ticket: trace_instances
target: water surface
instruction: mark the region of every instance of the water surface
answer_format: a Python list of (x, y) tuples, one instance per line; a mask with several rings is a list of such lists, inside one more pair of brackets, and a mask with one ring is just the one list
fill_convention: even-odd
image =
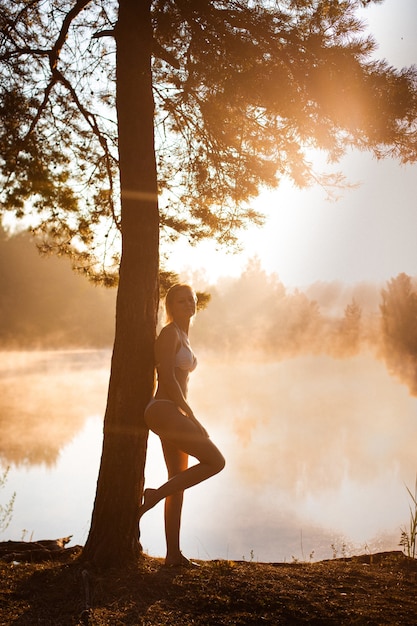
[[(227, 459), (227, 467), (221, 474), (185, 493), (182, 551), (195, 558), (255, 559), (262, 561), (329, 558), (336, 554), (398, 548), (401, 527), (409, 522), (409, 499), (404, 484), (413, 488), (416, 474), (417, 406), (406, 387), (390, 376), (383, 365), (368, 354), (342, 360), (321, 356), (303, 356), (280, 362), (213, 362), (202, 354), (190, 384), (190, 401)], [(12, 522), (0, 539), (41, 539), (73, 535), (73, 543), (83, 544), (87, 538), (101, 451), (102, 429), (110, 362), (110, 351), (3, 353), (0, 374), (0, 466), (10, 466), (6, 487), (0, 491), (2, 504), (16, 491)], [(153, 556), (164, 556), (162, 502), (143, 518), (141, 536), (144, 549)], [(145, 483), (154, 487), (166, 479), (159, 441), (150, 435)]]

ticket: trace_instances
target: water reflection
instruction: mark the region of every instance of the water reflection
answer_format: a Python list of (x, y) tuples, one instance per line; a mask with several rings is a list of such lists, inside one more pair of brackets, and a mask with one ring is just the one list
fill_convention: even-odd
[(88, 416), (98, 413), (102, 415), (104, 410), (109, 372), (110, 354), (109, 350), (93, 350), (95, 351), (5, 352), (1, 353), (0, 368), (0, 459), (3, 465), (39, 464), (54, 465), (57, 461), (61, 448), (67, 444), (83, 426)]
[[(192, 403), (227, 458), (227, 468), (219, 475), (186, 493), (183, 529), (183, 549), (188, 555), (203, 558), (253, 558), (266, 561), (290, 560), (294, 557), (308, 559), (313, 552), (315, 559), (332, 557), (333, 552), (398, 548), (401, 527), (408, 519), (408, 497), (403, 483), (413, 486), (416, 472), (417, 399), (410, 397), (406, 387), (390, 377), (383, 365), (367, 354), (339, 361), (328, 357), (299, 357), (278, 363), (212, 363), (201, 355), (198, 374), (193, 377), (190, 393)], [(102, 418), (107, 389), (110, 352), (3, 354), (0, 381), (2, 400), (0, 454), (1, 466), (11, 465), (6, 490), (17, 492), (13, 521), (3, 538), (21, 539), (23, 528), (36, 539), (74, 535), (74, 543), (84, 543), (88, 532), (101, 449)], [(142, 539), (145, 550), (156, 557), (164, 554), (162, 503), (143, 518)], [(146, 475), (148, 487), (162, 483), (165, 471), (158, 439), (150, 436)]]

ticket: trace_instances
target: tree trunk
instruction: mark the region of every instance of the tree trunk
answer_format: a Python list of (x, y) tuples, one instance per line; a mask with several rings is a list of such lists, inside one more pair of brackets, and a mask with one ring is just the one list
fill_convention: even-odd
[(147, 439), (147, 431), (143, 418), (144, 409), (152, 393), (154, 380), (153, 350), (158, 302), (159, 244), (159, 226), (154, 138), (154, 105), (152, 89), (151, 60), (152, 34), (150, 16), (150, 0), (119, 0), (119, 13), (115, 36), (117, 44), (116, 69), (120, 172), (122, 204), (122, 254), (116, 310), (116, 329), (108, 396), (104, 425), (104, 438), (100, 469), (90, 531), (82, 557), (100, 566), (119, 566), (137, 558), (141, 549), (138, 540), (137, 513), (143, 486)]

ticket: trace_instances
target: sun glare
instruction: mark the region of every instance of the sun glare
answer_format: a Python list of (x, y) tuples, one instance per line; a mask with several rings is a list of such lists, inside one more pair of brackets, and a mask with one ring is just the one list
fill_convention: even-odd
[(337, 190), (337, 197), (332, 200), (324, 188), (318, 185), (301, 191), (284, 179), (277, 190), (262, 193), (253, 203), (255, 209), (265, 214), (267, 223), (262, 227), (250, 227), (240, 235), (241, 251), (234, 254), (208, 241), (191, 248), (186, 242), (179, 242), (170, 258), (170, 269), (191, 277), (197, 274), (208, 286), (223, 277), (237, 277), (244, 271), (250, 259), (257, 258), (266, 272), (276, 274), (286, 287), (302, 289), (314, 283), (339, 281), (350, 284), (362, 282), (381, 284), (402, 272), (417, 275), (414, 234), (417, 229), (417, 215), (415, 210), (416, 179), (414, 166), (402, 166), (394, 160), (377, 161), (367, 154), (352, 152), (339, 165), (350, 185)]

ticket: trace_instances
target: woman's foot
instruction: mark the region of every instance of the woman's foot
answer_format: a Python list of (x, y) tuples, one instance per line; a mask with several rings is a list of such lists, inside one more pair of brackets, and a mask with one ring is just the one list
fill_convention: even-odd
[(168, 557), (165, 560), (165, 567), (171, 567), (176, 568), (174, 567), (194, 568), (201, 567), (198, 564), (188, 559), (180, 553), (176, 558)]
[(142, 505), (139, 507), (138, 518), (141, 519), (142, 515), (155, 506), (159, 501), (157, 494), (157, 490), (148, 488), (144, 490)]

